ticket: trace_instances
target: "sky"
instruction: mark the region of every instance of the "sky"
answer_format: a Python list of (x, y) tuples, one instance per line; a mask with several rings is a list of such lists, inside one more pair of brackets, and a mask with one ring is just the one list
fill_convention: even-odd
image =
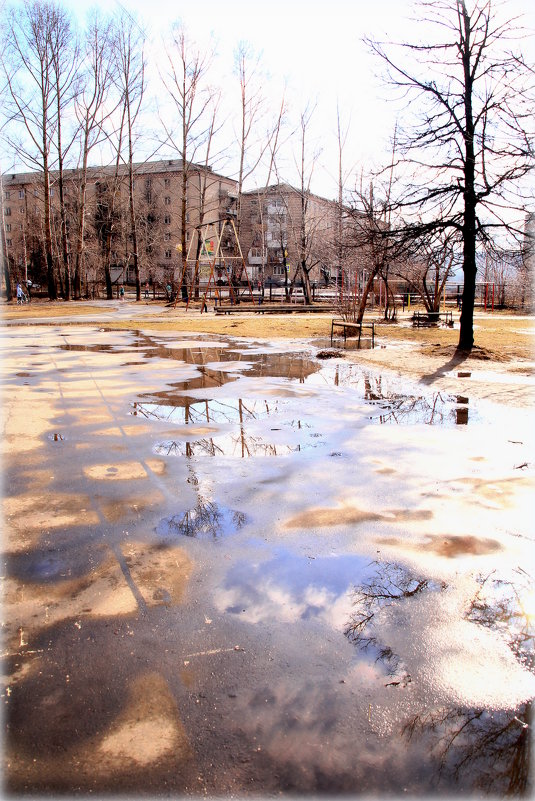
[[(148, 20), (145, 0), (122, 0), (122, 7), (148, 22), (156, 50), (174, 20), (181, 20), (191, 37), (201, 45), (216, 41), (219, 75), (227, 92), (239, 102), (237, 81), (232, 73), (236, 45), (241, 41), (248, 42), (261, 57), (261, 67), (266, 73), (263, 90), (271, 99), (272, 107), (277, 108), (284, 87), (289, 113), (295, 125), (305, 105), (314, 108), (310, 130), (310, 151), (321, 151), (314, 168), (312, 187), (316, 193), (333, 198), (337, 193), (338, 171), (336, 135), (338, 106), (340, 111), (342, 125), (351, 127), (344, 156), (346, 171), (383, 159), (395, 122), (395, 113), (374, 73), (378, 66), (361, 40), (364, 35), (384, 36), (390, 27), (398, 33), (412, 27), (403, 19), (410, 6), (393, 0), (374, 3), (360, 0), (321, 2), (310, 0), (306, 3), (293, 0), (272, 0), (268, 3), (233, 0), (224, 3), (211, 0), (172, 6), (161, 0), (153, 0)], [(290, 162), (282, 166), (288, 180), (296, 177)]]
[[(327, 197), (337, 197), (338, 159), (336, 136), (336, 115), (339, 108), (343, 128), (348, 127), (349, 132), (344, 152), (344, 170), (352, 175), (348, 183), (356, 184), (359, 175), (387, 161), (398, 109), (377, 74), (382, 66), (361, 40), (365, 36), (383, 40), (409, 41), (424, 33), (422, 23), (414, 22), (415, 5), (407, 0), (307, 0), (272, 0), (262, 3), (249, 0), (200, 0), (196, 2), (172, 3), (163, 0), (62, 0), (82, 22), (88, 10), (96, 6), (106, 11), (122, 7), (144, 26), (149, 36), (148, 60), (153, 81), (149, 84), (153, 102), (160, 100), (163, 92), (156, 66), (162, 55), (162, 37), (168, 35), (174, 22), (182, 21), (190, 38), (203, 48), (215, 42), (217, 50), (216, 78), (227, 95), (227, 103), (233, 96), (239, 109), (238, 83), (233, 71), (235, 48), (240, 41), (246, 41), (261, 58), (261, 68), (264, 73), (263, 90), (272, 106), (277, 107), (284, 85), (290, 116), (295, 124), (307, 104), (314, 109), (310, 131), (310, 149), (321, 152), (316, 162), (312, 183), (312, 190)], [(530, 0), (509, 0), (511, 12), (528, 14), (527, 23), (535, 30), (535, 17)], [(287, 180), (295, 179), (289, 158), (283, 166)], [(219, 170), (230, 175), (232, 166)]]

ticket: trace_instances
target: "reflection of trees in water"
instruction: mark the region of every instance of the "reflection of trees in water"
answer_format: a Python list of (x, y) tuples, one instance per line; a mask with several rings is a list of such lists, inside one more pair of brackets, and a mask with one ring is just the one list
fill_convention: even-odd
[(185, 513), (161, 520), (156, 533), (172, 537), (178, 535), (193, 537), (201, 537), (217, 539), (230, 531), (236, 531), (243, 527), (246, 521), (246, 515), (242, 512), (225, 508), (212, 501), (207, 500), (199, 496), (196, 506)]
[(532, 577), (521, 568), (517, 568), (515, 582), (499, 578), (493, 570), (488, 576), (478, 576), (479, 588), (470, 605), (467, 618), (484, 626), (505, 634), (508, 644), (517, 659), (527, 668), (535, 673), (535, 657), (534, 646), (535, 634), (530, 615), (524, 607), (524, 600), (532, 591)]
[[(530, 755), (531, 702), (524, 702), (516, 709), (492, 711), (477, 708), (445, 707), (424, 710), (410, 717), (402, 727), (402, 734), (410, 740), (421, 738), (437, 763), (437, 782), (450, 787), (453, 781), (482, 791), (503, 794), (526, 794), (531, 784)], [(402, 672), (401, 660), (388, 645), (381, 642), (381, 633), (374, 624), (376, 614), (383, 608), (393, 603), (398, 603), (419, 593), (446, 589), (446, 584), (437, 584), (414, 574), (399, 564), (373, 562), (376, 568), (372, 576), (355, 589), (354, 602), (355, 609), (345, 630), (346, 637), (364, 651), (372, 649), (390, 674), (402, 674), (399, 680), (385, 686), (405, 686), (412, 680), (406, 670)], [(465, 615), (467, 619), (500, 632), (516, 657), (525, 666), (533, 671), (533, 630), (530, 617), (522, 606), (523, 591), (530, 591), (531, 577), (519, 567), (516, 581), (500, 579), (495, 572), (476, 578), (478, 586)]]
[(439, 392), (429, 395), (413, 396), (394, 392), (383, 387), (383, 381), (381, 376), (375, 377), (365, 374), (364, 379), (364, 399), (377, 405), (384, 411), (375, 419), (382, 424), (392, 422), (396, 423), (405, 422), (418, 422), (430, 425), (435, 424), (442, 424), (448, 421), (457, 422), (456, 411), (449, 406), (455, 399), (450, 396), (445, 396)]
[[(165, 455), (184, 455), (189, 457), (196, 455), (239, 455), (243, 458), (254, 456), (275, 456), (300, 450), (300, 446), (278, 445), (266, 442), (262, 436), (248, 433), (247, 426), (252, 423), (279, 413), (281, 404), (277, 400), (270, 404), (267, 400), (213, 400), (191, 401), (188, 397), (180, 397), (177, 401), (177, 405), (159, 404), (148, 402), (137, 402), (133, 403), (134, 415), (157, 420), (186, 425), (232, 425), (238, 433), (222, 432), (229, 442), (225, 447), (221, 442), (216, 443), (211, 436), (186, 441), (176, 440), (168, 440), (155, 445), (155, 452)], [(293, 420), (289, 423), (291, 428), (302, 429), (301, 420)], [(216, 433), (221, 437), (221, 432)]]
[(376, 661), (381, 661), (385, 666), (389, 676), (399, 676), (399, 680), (388, 684), (406, 686), (411, 680), (409, 673), (404, 669), (400, 658), (389, 646), (382, 643), (374, 624), (374, 618), (381, 609), (403, 599), (412, 597), (427, 589), (431, 583), (428, 579), (413, 576), (406, 568), (397, 564), (374, 561), (370, 564), (377, 566), (371, 578), (355, 589), (353, 603), (355, 609), (345, 629), (345, 634), (350, 641), (365, 651), (373, 651), (376, 655)]
[(199, 480), (191, 463), (188, 468), (188, 483), (194, 488), (197, 498), (195, 507), (172, 517), (162, 519), (155, 530), (158, 535), (172, 538), (178, 535), (192, 537), (217, 539), (225, 535), (239, 530), (247, 523), (247, 517), (245, 513), (222, 506), (212, 500), (207, 499), (200, 490)]
[(431, 394), (415, 395), (396, 391), (390, 388), (392, 382), (380, 375), (374, 375), (355, 370), (353, 365), (336, 365), (332, 379), (335, 386), (346, 386), (360, 388), (363, 381), (363, 399), (379, 409), (380, 413), (372, 419), (380, 424), (395, 423), (422, 423), (430, 425), (438, 425), (446, 423), (468, 424), (468, 399), (445, 394), (438, 392)]
[(438, 779), (446, 781), (450, 775), (465, 786), (468, 776), (472, 785), (487, 793), (496, 793), (500, 795), (525, 795), (531, 784), (531, 743), (530, 730), (532, 721), (531, 702), (527, 702), (514, 711), (490, 711), (478, 709), (442, 708), (426, 711), (411, 717), (403, 727), (402, 734), (409, 739), (426, 736), (429, 749), (438, 761)]

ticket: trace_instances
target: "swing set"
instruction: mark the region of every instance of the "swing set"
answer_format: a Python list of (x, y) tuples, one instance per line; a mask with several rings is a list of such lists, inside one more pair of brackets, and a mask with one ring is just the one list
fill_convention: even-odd
[[(175, 297), (174, 308), (184, 287), (186, 289), (186, 311), (187, 311), (196, 286), (200, 286), (201, 280), (207, 283), (201, 305), (201, 314), (207, 309), (206, 301), (212, 282), (220, 306), (222, 302), (222, 296), (215, 276), (216, 264), (220, 276), (224, 271), (228, 281), (229, 296), (231, 304), (239, 303), (239, 291), (238, 284), (242, 279), (244, 271), (252, 304), (255, 302), (235, 224), (232, 218), (227, 217), (214, 222), (194, 227), (200, 242), (200, 248), (196, 237), (192, 236), (189, 244), (187, 257), (184, 263), (180, 283)], [(193, 267), (193, 274), (189, 291), (187, 282), (188, 270)], [(198, 254), (192, 259), (192, 251), (195, 244)], [(232, 249), (232, 254), (224, 253), (223, 243), (227, 250)], [(234, 249), (229, 244), (232, 240), (232, 235), (235, 243)]]

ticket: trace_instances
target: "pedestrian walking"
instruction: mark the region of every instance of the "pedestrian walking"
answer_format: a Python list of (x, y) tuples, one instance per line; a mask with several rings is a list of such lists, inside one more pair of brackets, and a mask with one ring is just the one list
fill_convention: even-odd
[(20, 284), (17, 281), (16, 288), (17, 304), (23, 304), (24, 302), (24, 293)]
[(124, 287), (122, 284), (119, 291), (120, 301), (124, 301), (125, 293)]
[(149, 297), (149, 284), (147, 281), (145, 285), (144, 295), (145, 299), (148, 299)]

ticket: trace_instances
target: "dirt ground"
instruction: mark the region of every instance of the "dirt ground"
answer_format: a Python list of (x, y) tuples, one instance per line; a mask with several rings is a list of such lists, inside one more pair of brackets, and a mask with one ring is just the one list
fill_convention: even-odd
[[(0, 692), (6, 724), (3, 769), (11, 795), (106, 793), (234, 797), (357, 794), (367, 797), (420, 797), (434, 785), (441, 756), (431, 737), (444, 726), (467, 768), (459, 782), (454, 771), (441, 790), (464, 793), (478, 784), (470, 769), (501, 732), (528, 730), (534, 680), (501, 639), (511, 618), (503, 587), (520, 591), (532, 550), (533, 449), (527, 421), (535, 398), (534, 317), (500, 313), (477, 313), (474, 352), (462, 361), (455, 355), (459, 316), (453, 328), (414, 329), (406, 313), (397, 324), (377, 323), (375, 348), (358, 350), (330, 340), (332, 314), (214, 316), (153, 302), (3, 304), (3, 373), (4, 669)], [(396, 605), (376, 612), (377, 635), (400, 659), (394, 664), (365, 653), (345, 632), (360, 586), (412, 580), (424, 576), (419, 597), (411, 589)], [(498, 740), (483, 768), (492, 777), (520, 763), (524, 749)], [(483, 592), (489, 629), (461, 614), (470, 598)], [(481, 731), (466, 730), (465, 714), (488, 709)], [(414, 422), (398, 425), (378, 424), (390, 407)], [(402, 738), (408, 720), (422, 720), (422, 738)], [(311, 340), (329, 356), (321, 366), (306, 352)], [(464, 740), (447, 729), (458, 721)], [(428, 425), (430, 411), (445, 424)]]
[[(477, 382), (470, 381), (470, 394), (475, 397), (488, 398), (497, 402), (530, 405), (535, 399), (529, 378), (535, 374), (535, 316), (502, 311), (476, 311), (474, 319), (475, 346), (469, 357), (459, 357), (456, 351), (459, 333), (459, 312), (453, 312), (454, 328), (445, 327), (415, 328), (410, 321), (416, 306), (399, 314), (397, 323), (385, 322), (377, 312), (369, 311), (364, 321), (376, 323), (376, 345), (374, 349), (356, 350), (350, 342), (345, 352), (346, 359), (389, 370), (447, 391), (455, 391), (471, 377), (478, 377)], [(7, 322), (28, 319), (51, 323), (56, 319), (64, 323), (76, 323), (77, 318), (98, 319), (109, 329), (141, 329), (154, 332), (185, 332), (232, 336), (257, 340), (286, 338), (297, 339), (324, 338), (329, 347), (333, 313), (267, 314), (246, 313), (216, 316), (211, 308), (202, 315), (198, 308), (173, 308), (161, 302), (84, 302), (35, 301), (30, 305), (3, 304), (2, 316)], [(335, 340), (334, 347), (339, 347), (342, 342)]]

